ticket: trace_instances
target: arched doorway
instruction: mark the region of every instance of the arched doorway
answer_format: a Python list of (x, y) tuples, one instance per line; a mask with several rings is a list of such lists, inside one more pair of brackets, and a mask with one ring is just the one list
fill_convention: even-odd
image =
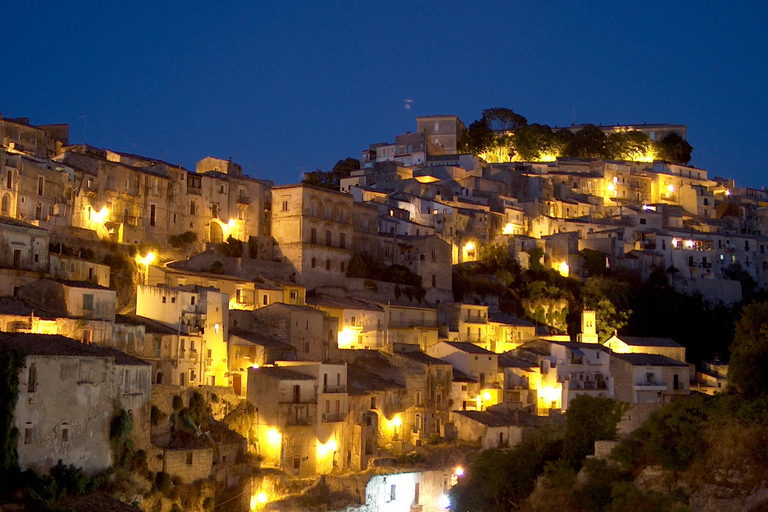
[(162, 372), (158, 372), (156, 375), (156, 384), (163, 384), (163, 374)]
[(0, 212), (4, 215), (9, 216), (11, 212), (10, 211), (10, 196), (9, 194), (5, 194), (2, 198), (2, 203)]
[(220, 224), (212, 221), (210, 224), (210, 228), (209, 239), (211, 243), (219, 243), (223, 242), (223, 232), (222, 228)]

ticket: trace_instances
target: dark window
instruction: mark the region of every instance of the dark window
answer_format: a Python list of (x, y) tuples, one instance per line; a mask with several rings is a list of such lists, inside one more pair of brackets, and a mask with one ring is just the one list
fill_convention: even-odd
[(31, 363), (29, 368), (28, 377), (28, 392), (31, 393), (35, 392), (37, 388), (37, 370), (36, 363)]
[(327, 261), (326, 259), (326, 270), (329, 271), (331, 270), (331, 262), (329, 258)]
[(186, 464), (188, 465), (192, 465), (193, 463), (193, 454), (192, 452), (188, 452), (186, 455)]
[(86, 310), (93, 310), (94, 296), (91, 294), (84, 294), (83, 297), (83, 309)]
[(154, 205), (150, 205), (150, 226), (155, 226), (156, 224), (156, 206), (153, 204)]

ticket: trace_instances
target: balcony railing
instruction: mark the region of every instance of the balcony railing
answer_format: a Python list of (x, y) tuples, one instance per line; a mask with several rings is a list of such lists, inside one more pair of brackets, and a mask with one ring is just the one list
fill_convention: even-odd
[(322, 416), (322, 421), (323, 423), (344, 421), (344, 414), (340, 413), (323, 413)]

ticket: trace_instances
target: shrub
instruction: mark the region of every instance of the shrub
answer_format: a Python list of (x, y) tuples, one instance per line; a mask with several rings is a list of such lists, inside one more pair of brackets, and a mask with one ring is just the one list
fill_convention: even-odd
[(169, 493), (173, 485), (171, 477), (168, 473), (162, 471), (157, 473), (155, 480), (155, 485), (158, 490), (164, 494)]
[(167, 417), (167, 415), (154, 405), (152, 405), (151, 410), (151, 422), (152, 426), (159, 426)]
[(172, 407), (175, 412), (177, 412), (184, 408), (183, 398), (179, 395), (174, 395), (172, 399)]

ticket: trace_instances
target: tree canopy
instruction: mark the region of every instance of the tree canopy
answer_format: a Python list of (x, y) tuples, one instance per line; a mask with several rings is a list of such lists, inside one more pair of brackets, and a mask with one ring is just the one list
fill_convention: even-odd
[(754, 396), (765, 394), (768, 389), (768, 302), (759, 302), (748, 305), (744, 308), (740, 319), (736, 324), (734, 339), (731, 348), (731, 355), (728, 374), (729, 383), (737, 392), (749, 396)]
[(343, 160), (339, 160), (334, 166), (331, 171), (326, 172), (319, 169), (315, 171), (305, 173), (302, 183), (331, 189), (338, 190), (340, 186), (340, 180), (349, 176), (351, 172), (360, 168), (360, 161), (351, 157), (349, 157)]
[(551, 161), (558, 157), (590, 159), (606, 159), (630, 161), (648, 161), (661, 160), (675, 163), (686, 164), (690, 161), (692, 149), (691, 145), (676, 133), (670, 133), (660, 141), (652, 141), (646, 133), (636, 130), (606, 134), (601, 128), (590, 124), (575, 133), (563, 128), (554, 133), (548, 125), (529, 124), (527, 118), (508, 108), (496, 107), (483, 110), (481, 118), (474, 120), (459, 138), (459, 151), (480, 155), (493, 163), (511, 161)]

